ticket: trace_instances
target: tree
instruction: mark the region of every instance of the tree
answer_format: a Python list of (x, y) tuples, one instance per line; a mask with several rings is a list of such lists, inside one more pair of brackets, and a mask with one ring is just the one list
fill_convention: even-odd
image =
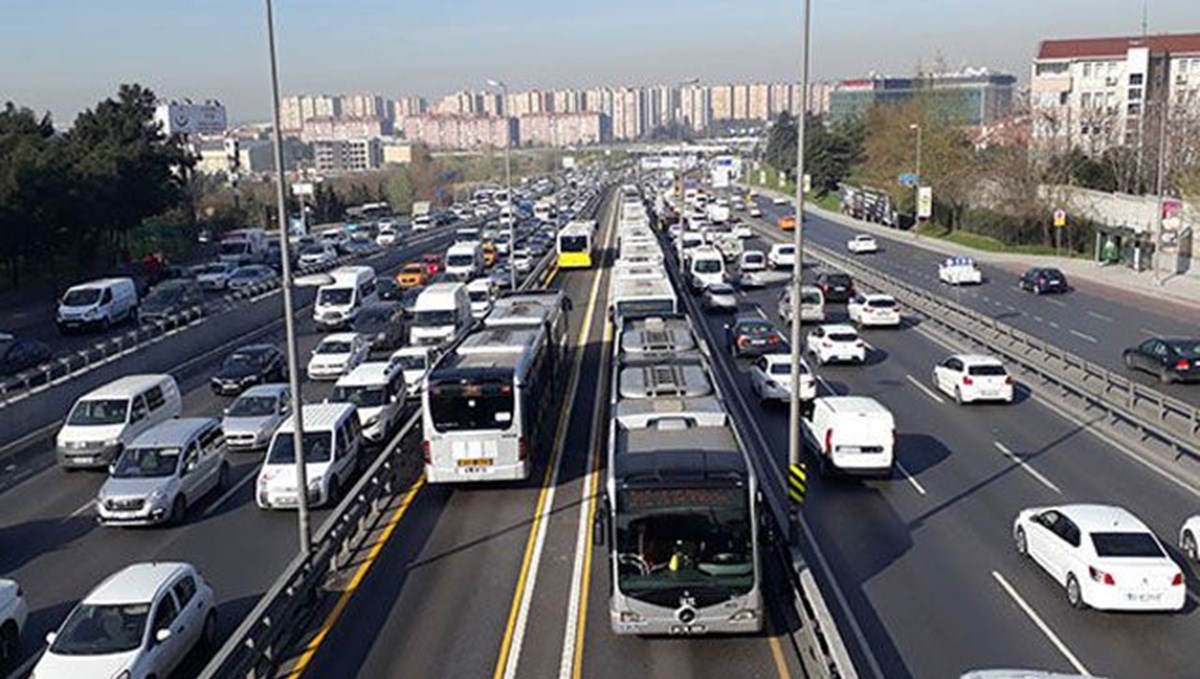
[[(837, 190), (838, 184), (849, 176), (862, 158), (863, 125), (856, 121), (827, 127), (821, 117), (807, 116), (805, 122), (805, 173), (811, 176), (813, 190), (822, 193)], [(769, 133), (765, 162), (783, 175), (793, 178), (795, 174), (798, 131), (795, 118), (785, 112), (780, 114)]]
[(770, 130), (764, 161), (782, 175), (793, 176), (796, 162), (796, 153), (798, 132), (795, 118), (786, 112), (781, 112)]

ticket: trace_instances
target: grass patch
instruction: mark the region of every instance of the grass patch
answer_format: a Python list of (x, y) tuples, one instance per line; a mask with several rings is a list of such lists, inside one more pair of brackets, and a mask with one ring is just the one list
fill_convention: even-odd
[(926, 223), (919, 227), (918, 231), (919, 235), (935, 238), (984, 252), (1034, 255), (1045, 256), (1063, 256), (1073, 258), (1086, 258), (1083, 254), (1062, 249), (1056, 252), (1056, 248), (1039, 245), (1010, 245), (990, 237), (965, 231), (956, 231), (952, 232), (938, 225)]
[(841, 199), (839, 195), (835, 193), (830, 192), (819, 196), (811, 200), (816, 206), (831, 212), (841, 212)]

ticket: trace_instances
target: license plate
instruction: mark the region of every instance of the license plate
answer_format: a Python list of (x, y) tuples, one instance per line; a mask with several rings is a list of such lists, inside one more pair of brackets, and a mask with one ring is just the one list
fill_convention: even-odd
[(1127, 594), (1127, 598), (1132, 601), (1141, 602), (1147, 602), (1158, 601), (1161, 597), (1161, 593), (1132, 593)]
[(489, 467), (493, 465), (494, 461), (490, 458), (469, 458), (457, 460), (457, 465), (459, 468), (470, 467)]
[(297, 504), (297, 497), (294, 495), (288, 495), (284, 496), (275, 498), (274, 504), (278, 506), (291, 506)]
[(694, 625), (674, 625), (670, 627), (670, 634), (685, 635), (703, 634), (707, 632), (706, 626), (701, 624), (696, 624)]
[(72, 458), (73, 462), (80, 464), (93, 464), (96, 459), (94, 456), (76, 456)]

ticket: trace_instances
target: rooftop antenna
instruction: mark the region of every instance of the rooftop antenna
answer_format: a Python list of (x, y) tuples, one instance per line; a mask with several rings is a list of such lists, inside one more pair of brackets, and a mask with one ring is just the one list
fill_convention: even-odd
[(1148, 4), (1149, 0), (1143, 0), (1142, 23), (1141, 21), (1142, 33), (1143, 38), (1148, 36)]

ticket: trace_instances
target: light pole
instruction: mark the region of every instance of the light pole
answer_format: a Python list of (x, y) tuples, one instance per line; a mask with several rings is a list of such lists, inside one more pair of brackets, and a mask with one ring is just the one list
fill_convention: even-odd
[(303, 429), (302, 402), (298, 369), (297, 349), (292, 296), (292, 281), (288, 233), (282, 134), (280, 119), (280, 100), (272, 5), (271, 0), (265, 0), (272, 94), (273, 134), (276, 177), (276, 191), (282, 271), (283, 312), (284, 318), (292, 417), (294, 421), (292, 440), (294, 449), (300, 552), (307, 555), (311, 548), (311, 534), (308, 511), (308, 488), (305, 457), (303, 446)]
[(1169, 92), (1164, 84), (1162, 99), (1160, 103), (1160, 113), (1156, 183), (1157, 204), (1156, 209), (1156, 231), (1155, 248), (1152, 262), (1154, 283), (1160, 286), (1164, 284), (1161, 272), (1161, 264), (1165, 257), (1163, 249), (1164, 230), (1165, 178), (1168, 147), (1167, 129), (1169, 110)]
[(683, 264), (682, 253), (682, 235), (684, 230), (685, 194), (685, 156), (683, 124), (684, 118), (683, 93), (685, 88), (699, 84), (699, 78), (692, 78), (678, 82), (679, 92), (679, 124), (680, 138), (679, 142), (678, 185), (679, 189), (676, 206), (676, 219), (680, 236), (675, 240), (677, 257), (681, 268)]
[(916, 193), (914, 204), (914, 235), (920, 231), (917, 228), (920, 220), (920, 191), (922, 183), (921, 177), (922, 143), (922, 128), (920, 124), (916, 123), (909, 124), (909, 129), (916, 131), (916, 149), (915, 172), (916, 177), (915, 188)]
[[(791, 379), (789, 425), (789, 466), (796, 467), (802, 465), (803, 437), (801, 418), (802, 402), (800, 396), (801, 344), (801, 297), (803, 270), (804, 196), (805, 150), (805, 120), (807, 109), (809, 68), (811, 37), (811, 0), (803, 0), (803, 38), (799, 104), (797, 114), (797, 148), (795, 210), (796, 221), (794, 233), (795, 259), (792, 274), (791, 305)], [(789, 521), (789, 534), (794, 535), (793, 529), (794, 521)]]
[(509, 262), (511, 291), (517, 291), (517, 277), (515, 261), (516, 244), (515, 235), (515, 213), (513, 209), (513, 201), (511, 181), (511, 168), (510, 151), (512, 139), (511, 126), (508, 109), (508, 91), (506, 83), (491, 78), (487, 82), (488, 86), (501, 89), (505, 127), (505, 142), (504, 153), (506, 196), (506, 207), (509, 223)]

